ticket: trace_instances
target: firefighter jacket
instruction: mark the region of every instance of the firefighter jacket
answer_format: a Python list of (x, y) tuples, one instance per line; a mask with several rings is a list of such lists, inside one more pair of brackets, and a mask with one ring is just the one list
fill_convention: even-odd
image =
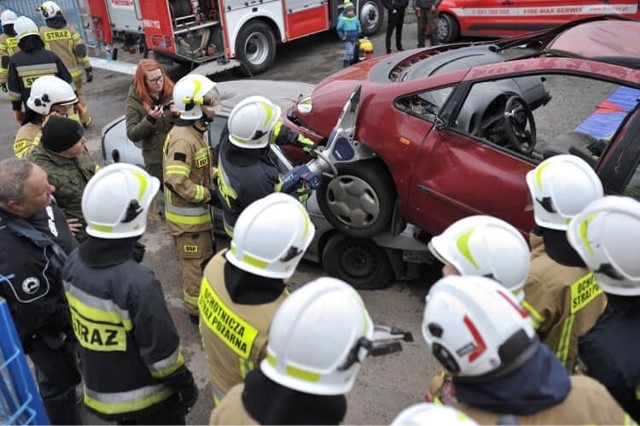
[(33, 147), (38, 145), (42, 134), (42, 123), (38, 122), (37, 123), (29, 122), (20, 127), (15, 136), (13, 146), (14, 155), (18, 158), (25, 158), (33, 148)]
[[(141, 147), (145, 166), (151, 169), (155, 165), (162, 168), (163, 145), (173, 125), (172, 121), (173, 117), (170, 111), (166, 111), (161, 117), (156, 120), (151, 119), (144, 107), (142, 101), (135, 93), (132, 86), (129, 90), (126, 101), (126, 107), (125, 111), (126, 119), (126, 127), (127, 137)], [(161, 99), (155, 100), (154, 105), (163, 105), (171, 100), (171, 96), (166, 96)]]
[(548, 255), (549, 243), (545, 240), (533, 240), (545, 245), (547, 251), (539, 250), (537, 246), (532, 246), (532, 253), (537, 254), (532, 257), (529, 275), (525, 284), (522, 305), (530, 315), (534, 326), (543, 342), (550, 346), (568, 371), (573, 372), (576, 358), (578, 337), (587, 332), (594, 324), (603, 311), (606, 304), (606, 297), (597, 284), (593, 274), (585, 266), (567, 266), (559, 263)]
[(77, 237), (80, 241), (86, 239), (85, 223), (81, 206), (83, 192), (88, 182), (95, 174), (99, 168), (98, 164), (85, 152), (74, 158), (63, 157), (45, 149), (41, 144), (33, 148), (28, 156), (29, 160), (38, 165), (48, 174), (49, 182), (56, 187), (55, 196), (58, 205), (65, 213), (68, 218), (78, 218), (83, 226)]
[(70, 332), (71, 328), (68, 308), (65, 301), (61, 274), (62, 266), (66, 257), (77, 245), (67, 226), (64, 213), (54, 203), (32, 218), (21, 219), (0, 208), (0, 297), (6, 299), (22, 344), (28, 354), (32, 348), (31, 342), (38, 336), (57, 336), (62, 332)]
[[(32, 84), (38, 78), (44, 75), (54, 75), (72, 85), (72, 79), (71, 75), (59, 57), (52, 52), (36, 47), (37, 48), (17, 52), (10, 58), (8, 66), (8, 80), (7, 84), (9, 97), (12, 102), (13, 110), (18, 111), (22, 109), (22, 102), (26, 105), (26, 101), (29, 97)], [(34, 35), (24, 38), (35, 38), (40, 39)]]
[[(201, 321), (200, 329), (205, 351), (208, 361), (214, 399), (218, 401), (235, 385), (242, 382), (247, 373), (257, 366), (260, 361), (265, 358), (268, 338), (268, 330), (275, 313), (287, 295), (283, 285), (280, 294), (269, 302), (258, 304), (246, 304), (234, 302), (228, 290), (229, 271), (225, 271), (225, 266), (233, 268), (224, 257), (226, 250), (217, 253), (204, 270), (198, 303)], [(261, 277), (253, 276), (257, 282)]]
[(0, 84), (6, 84), (8, 79), (8, 66), (9, 60), (12, 55), (20, 50), (18, 46), (18, 41), (16, 36), (10, 36), (7, 34), (0, 34)]
[(579, 339), (579, 358), (584, 365), (587, 374), (602, 383), (627, 413), (634, 418), (636, 422), (640, 422), (640, 364), (637, 359), (640, 351), (640, 344), (637, 338), (637, 334), (640, 327), (640, 297), (625, 297), (608, 294), (608, 303), (605, 311), (591, 330)]
[(242, 400), (242, 396), (244, 392), (244, 384), (240, 383), (232, 387), (224, 398), (213, 410), (211, 414), (209, 424), (212, 425), (260, 425), (247, 411), (244, 406)]
[[(204, 135), (206, 124), (199, 122), (178, 122), (169, 133), (165, 142), (163, 152), (165, 199), (165, 212), (167, 225), (171, 234), (175, 236), (188, 232), (198, 232), (212, 229), (212, 219), (209, 207), (211, 179), (211, 161), (210, 148)], [(199, 126), (205, 127), (202, 131)]]
[(150, 269), (133, 260), (133, 248), (137, 239), (107, 240), (90, 237), (73, 251), (64, 266), (63, 272), (65, 292), (70, 308), (74, 331), (80, 345), (85, 392), (84, 399), (85, 405), (102, 418), (108, 420), (140, 416), (157, 412), (174, 403), (175, 389), (167, 384), (167, 380), (185, 369), (185, 362), (179, 346), (179, 337), (166, 305), (161, 285)]
[(47, 26), (40, 27), (40, 36), (44, 42), (46, 49), (56, 54), (62, 61), (72, 76), (75, 81), (80, 78), (83, 70), (91, 67), (85, 43), (78, 32), (68, 24), (60, 28), (54, 28)]

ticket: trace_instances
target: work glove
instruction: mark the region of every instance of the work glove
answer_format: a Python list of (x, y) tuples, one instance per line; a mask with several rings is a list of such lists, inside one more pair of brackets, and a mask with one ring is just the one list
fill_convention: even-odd
[(93, 72), (92, 67), (90, 67), (85, 69), (86, 77), (86, 82), (88, 83), (92, 82), (93, 78)]
[(0, 90), (5, 93), (8, 91), (6, 83), (0, 83)]
[(20, 110), (13, 110), (14, 119), (19, 123), (22, 123), (24, 116), (23, 112)]
[(297, 139), (297, 145), (301, 147), (304, 152), (308, 154), (312, 154), (314, 150), (315, 148), (316, 150), (316, 145), (313, 140), (301, 135), (299, 135)]
[(298, 202), (304, 203), (308, 200), (311, 195), (312, 191), (308, 186), (306, 183), (303, 184), (299, 186), (295, 194), (295, 197), (300, 201)]
[(199, 392), (191, 373), (185, 366), (181, 366), (177, 371), (161, 380), (166, 385), (174, 390), (178, 397), (180, 406), (188, 413), (197, 401)]

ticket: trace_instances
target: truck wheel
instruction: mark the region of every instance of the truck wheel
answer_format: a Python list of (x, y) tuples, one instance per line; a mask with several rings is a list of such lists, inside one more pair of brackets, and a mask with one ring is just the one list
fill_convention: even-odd
[(460, 34), (460, 28), (458, 23), (454, 17), (448, 14), (439, 14), (438, 20), (438, 24), (439, 30), (438, 36), (441, 43), (451, 43), (455, 41), (459, 38)]
[(384, 250), (378, 246), (371, 240), (354, 238), (337, 232), (329, 240), (323, 249), (322, 258), (322, 264), (327, 273), (348, 283), (357, 289), (377, 289), (386, 287), (393, 282), (395, 278), (392, 266)]
[(242, 72), (249, 76), (262, 73), (268, 70), (274, 62), (276, 50), (276, 44), (275, 37), (271, 28), (266, 23), (259, 21), (252, 21), (248, 23), (239, 31), (235, 49), (236, 58), (244, 64)]
[(380, 29), (383, 23), (384, 15), (382, 4), (380, 0), (361, 0), (361, 5), (359, 15), (362, 31), (362, 35), (367, 36), (371, 36), (377, 33)]
[(327, 220), (338, 230), (350, 236), (358, 238), (371, 238), (389, 230), (396, 198), (396, 192), (394, 183), (385, 166), (379, 160), (370, 160), (354, 163), (337, 164), (338, 176), (322, 184), (317, 191), (317, 199), (320, 209)]

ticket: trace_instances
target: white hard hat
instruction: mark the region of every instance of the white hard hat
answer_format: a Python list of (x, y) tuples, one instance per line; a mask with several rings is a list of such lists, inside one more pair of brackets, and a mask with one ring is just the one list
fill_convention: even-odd
[(87, 224), (87, 233), (92, 236), (107, 239), (120, 239), (138, 236), (144, 233), (147, 223), (147, 211), (160, 186), (159, 180), (151, 176), (142, 168), (124, 163), (116, 163), (105, 167), (98, 171), (88, 183), (83, 193), (82, 202), (82, 211)]
[(640, 203), (628, 197), (612, 196), (607, 196), (592, 202), (578, 215), (571, 222), (567, 231), (568, 241), (581, 257), (589, 269), (593, 271), (597, 282), (601, 289), (607, 293), (624, 296), (640, 296), (640, 261), (638, 255), (640, 251)]
[(413, 405), (406, 408), (398, 414), (391, 424), (391, 426), (413, 426), (444, 425), (467, 426), (476, 426), (479, 424), (462, 412), (452, 407), (427, 402)]
[(238, 103), (231, 112), (228, 119), (229, 137), (229, 141), (233, 144), (239, 147), (249, 149), (257, 149), (265, 147), (269, 143), (270, 133), (280, 118), (281, 114), (281, 108), (263, 96), (251, 96)]
[(4, 26), (5, 25), (14, 24), (18, 17), (12, 10), (4, 10), (0, 15), (0, 25)]
[(315, 229), (304, 206), (291, 196), (281, 193), (273, 193), (252, 203), (241, 213), (234, 227), (234, 232), (230, 247), (226, 254), (227, 260), (240, 269), (256, 275), (272, 278), (288, 278), (292, 276), (298, 264), (311, 242), (315, 233)]
[(308, 283), (288, 296), (276, 313), (270, 327), (266, 359), (261, 362), (260, 367), (264, 374), (276, 383), (291, 389), (314, 395), (341, 395), (351, 391), (361, 364), (371, 348), (374, 326), (362, 300), (356, 291), (349, 285), (335, 278), (323, 277)]
[(528, 315), (511, 293), (495, 281), (488, 278), (477, 276), (446, 276), (433, 285), (427, 296), (422, 326), (422, 333), (433, 354), (447, 371), (455, 377), (478, 377), (487, 378), (498, 377), (514, 370), (533, 355), (538, 345), (536, 334)]
[(526, 241), (519, 231), (511, 225), (501, 219), (484, 215), (466, 217), (454, 223), (441, 234), (432, 238), (429, 244), (430, 251), (440, 260), (455, 267), (461, 275), (476, 275), (489, 277), (494, 279), (519, 296), (527, 278), (530, 265), (530, 252)]
[(37, 9), (42, 15), (45, 19), (47, 19), (62, 15), (62, 11), (58, 4), (52, 1), (45, 1), (42, 5), (37, 8)]
[(37, 25), (30, 18), (23, 16), (18, 17), (14, 23), (14, 30), (16, 34), (18, 40), (31, 35), (39, 35), (39, 31)]
[(29, 98), (27, 100), (27, 106), (32, 110), (42, 115), (48, 115), (53, 105), (72, 105), (78, 100), (73, 88), (65, 81), (55, 76), (49, 75), (39, 77), (35, 80), (32, 86)]
[(603, 185), (591, 166), (583, 160), (573, 155), (566, 154), (551, 157), (541, 163), (534, 169), (527, 173), (526, 180), (533, 203), (535, 223), (540, 226), (551, 229), (560, 230), (567, 230), (569, 220), (579, 213), (590, 202), (603, 196)]
[(217, 101), (218, 96), (215, 82), (204, 76), (196, 74), (188, 74), (179, 80), (175, 85), (173, 91), (173, 100), (175, 105), (180, 112), (180, 118), (184, 120), (195, 120), (200, 119), (203, 115), (201, 105), (211, 102), (211, 97), (207, 97), (211, 91), (215, 91), (213, 98)]

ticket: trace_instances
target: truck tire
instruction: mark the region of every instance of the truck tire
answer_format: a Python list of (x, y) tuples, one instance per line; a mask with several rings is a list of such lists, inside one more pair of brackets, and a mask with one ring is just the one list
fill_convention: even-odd
[(359, 15), (363, 36), (371, 36), (376, 34), (382, 26), (384, 19), (384, 8), (380, 0), (361, 0)]
[(386, 252), (373, 241), (368, 239), (357, 239), (340, 233), (336, 233), (330, 237), (322, 252), (322, 265), (326, 272), (331, 276), (341, 279), (357, 289), (378, 289), (386, 287), (393, 282), (395, 278), (391, 263), (387, 256)]
[(443, 13), (439, 15), (438, 20), (439, 32), (438, 34), (440, 42), (445, 44), (455, 42), (460, 36), (460, 27), (454, 16), (447, 14)]
[(276, 52), (276, 45), (275, 36), (269, 25), (261, 21), (254, 20), (249, 22), (239, 31), (236, 43), (235, 57), (243, 64), (241, 72), (248, 76), (262, 73), (268, 70), (272, 65), (274, 61)]
[(367, 160), (354, 163), (337, 164), (338, 176), (322, 184), (317, 191), (317, 200), (321, 211), (334, 228), (347, 235), (358, 238), (371, 238), (389, 230), (396, 198), (396, 190), (393, 180), (385, 166), (378, 160)]

